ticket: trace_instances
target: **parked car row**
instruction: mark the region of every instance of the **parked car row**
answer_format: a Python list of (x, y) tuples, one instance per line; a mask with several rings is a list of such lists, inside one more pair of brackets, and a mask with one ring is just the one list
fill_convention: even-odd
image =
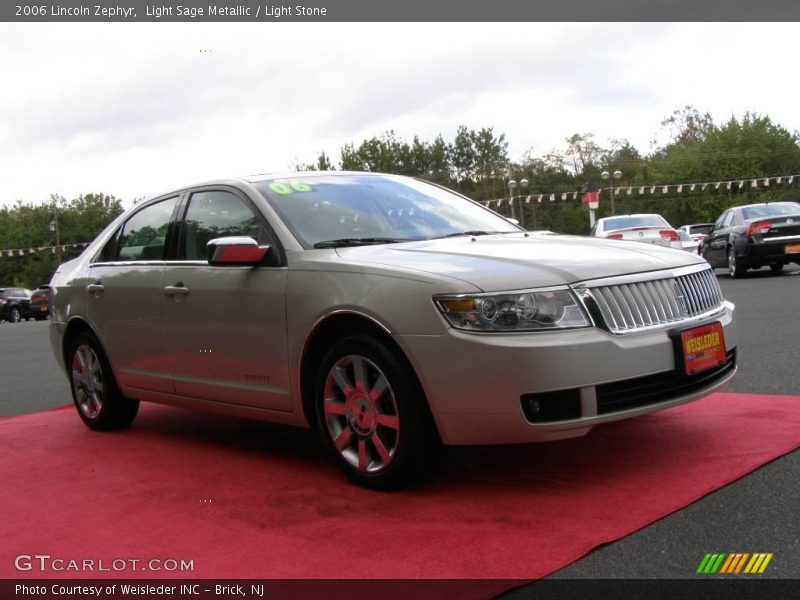
[(8, 288), (0, 288), (0, 322), (16, 323), (25, 320), (43, 320), (49, 318), (49, 304), (50, 290), (49, 286), (42, 286), (33, 291), (23, 288), (14, 287)]
[(743, 277), (748, 270), (769, 266), (773, 273), (780, 273), (788, 263), (800, 263), (800, 203), (782, 201), (733, 207), (723, 212), (715, 223), (688, 224), (675, 229), (659, 214), (646, 214), (617, 215), (599, 219), (591, 231), (592, 236), (617, 240), (642, 242), (679, 249), (701, 254), (713, 268), (727, 268), (732, 278)]

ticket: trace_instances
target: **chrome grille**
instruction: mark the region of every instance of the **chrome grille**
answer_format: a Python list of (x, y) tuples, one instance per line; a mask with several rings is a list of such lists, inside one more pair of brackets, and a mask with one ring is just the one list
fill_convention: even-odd
[(665, 277), (660, 273), (645, 275), (638, 279), (619, 278), (625, 281), (588, 283), (578, 289), (585, 303), (593, 302), (597, 308), (606, 328), (613, 333), (626, 333), (670, 324), (716, 312), (723, 307), (723, 297), (715, 275), (710, 267)]

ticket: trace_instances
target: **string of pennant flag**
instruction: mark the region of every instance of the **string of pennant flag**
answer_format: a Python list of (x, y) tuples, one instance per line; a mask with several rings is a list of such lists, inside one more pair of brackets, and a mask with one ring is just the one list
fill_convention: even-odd
[(0, 258), (8, 258), (21, 257), (36, 254), (36, 253), (49, 251), (54, 255), (60, 247), (61, 252), (66, 252), (70, 249), (81, 248), (87, 247), (90, 243), (86, 243), (80, 243), (51, 246), (45, 246), (11, 249), (6, 249), (0, 250)]
[[(740, 191), (746, 188), (767, 188), (771, 186), (783, 184), (792, 184), (800, 175), (795, 174), (751, 179), (745, 178), (719, 181), (631, 186), (626, 187), (622, 186), (614, 188), (614, 196), (620, 196), (624, 192), (625, 196), (640, 195), (650, 195), (674, 193), (693, 192), (698, 191), (702, 192), (710, 188), (717, 190), (724, 186), (724, 189)], [(554, 202), (558, 200), (565, 201), (570, 199), (577, 200), (581, 193), (577, 191), (535, 194), (514, 197), (517, 199), (524, 199), (526, 204), (531, 202), (542, 203), (543, 201)], [(485, 207), (495, 206), (499, 207), (512, 201), (508, 198), (495, 199), (480, 201)]]

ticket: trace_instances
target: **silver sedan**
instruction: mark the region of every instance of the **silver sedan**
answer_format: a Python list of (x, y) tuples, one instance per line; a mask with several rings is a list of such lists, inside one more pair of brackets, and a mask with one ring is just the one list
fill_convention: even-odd
[(732, 304), (724, 300), (710, 266), (699, 256), (644, 244), (526, 232), (490, 210), (444, 188), (410, 178), (366, 173), (296, 173), (215, 181), (178, 189), (136, 205), (111, 224), (77, 259), (61, 265), (52, 280), (51, 339), (54, 352), (69, 379), (78, 415), (92, 430), (124, 428), (134, 420), (141, 400), (315, 428), (347, 475), (361, 485), (383, 489), (403, 485), (430, 472), (442, 445), (524, 443), (581, 436), (600, 423), (641, 415), (700, 398), (729, 380), (736, 370), (736, 341)]

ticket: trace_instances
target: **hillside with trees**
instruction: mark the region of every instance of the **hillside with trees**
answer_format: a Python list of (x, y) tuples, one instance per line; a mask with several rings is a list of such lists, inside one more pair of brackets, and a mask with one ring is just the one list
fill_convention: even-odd
[[(611, 214), (608, 184), (600, 178), (603, 171), (622, 171), (623, 177), (615, 182), (615, 213), (659, 212), (676, 227), (686, 223), (713, 221), (727, 206), (781, 199), (800, 199), (798, 176), (788, 181), (784, 176), (800, 174), (800, 135), (772, 122), (770, 117), (749, 113), (717, 125), (710, 116), (688, 106), (664, 118), (661, 125), (666, 141), (645, 155), (624, 138), (601, 145), (592, 133), (575, 133), (565, 139), (563, 147), (537, 157), (529, 153), (516, 161), (509, 159), (506, 135), (489, 128), (474, 130), (461, 125), (450, 142), (439, 135), (430, 142), (415, 136), (410, 142), (399, 138), (394, 131), (341, 147), (339, 163), (335, 164), (322, 152), (315, 162), (297, 166), (298, 170), (331, 170), (377, 171), (415, 176), (444, 185), (479, 201), (505, 199), (498, 207), (494, 201), (490, 207), (506, 216), (510, 215), (508, 180), (529, 181), (527, 192), (517, 188), (515, 203), (518, 216), (529, 229), (547, 229), (561, 233), (588, 234), (589, 220), (580, 203), (581, 185), (594, 180), (602, 189), (598, 218)], [(781, 184), (752, 186), (752, 179), (784, 177)]]

